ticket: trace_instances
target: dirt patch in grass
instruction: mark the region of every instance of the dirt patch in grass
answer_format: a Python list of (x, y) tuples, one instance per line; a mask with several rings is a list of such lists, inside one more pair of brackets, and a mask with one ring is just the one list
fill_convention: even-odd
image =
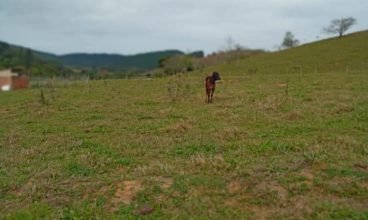
[(315, 177), (312, 170), (310, 168), (306, 168), (300, 171), (300, 175), (304, 177), (306, 179), (305, 182), (308, 186), (312, 186), (313, 184), (314, 177)]
[(129, 205), (134, 199), (139, 191), (141, 191), (143, 187), (141, 181), (135, 180), (132, 180), (128, 181), (123, 181), (117, 184), (116, 189), (114, 196), (114, 197), (111, 202), (111, 211), (116, 211), (118, 208), (119, 204), (123, 203), (127, 205)]
[(10, 109), (6, 108), (0, 108), (0, 113), (4, 113), (10, 111)]
[[(120, 180), (118, 181), (114, 181), (108, 184), (101, 183), (97, 186), (91, 189), (87, 188), (85, 192), (82, 200), (95, 200), (96, 198), (103, 197), (107, 199), (107, 201), (103, 207), (110, 212), (114, 212), (118, 210), (120, 205), (123, 204), (127, 205), (131, 204), (136, 197), (139, 192), (143, 190), (142, 181), (138, 180)], [(169, 184), (165, 182), (164, 184)]]
[(366, 189), (367, 191), (368, 189), (368, 180), (366, 181), (365, 181), (360, 184), (361, 186), (362, 187)]
[(368, 171), (368, 164), (364, 163), (356, 163), (355, 162), (354, 167), (360, 170)]
[(284, 117), (286, 119), (290, 121), (295, 121), (304, 119), (304, 118), (303, 114), (299, 111), (295, 110), (295, 111), (288, 112)]
[(242, 190), (243, 189), (243, 185), (240, 181), (234, 180), (227, 184), (227, 190), (230, 194), (234, 194)]
[(314, 175), (312, 170), (310, 168), (306, 168), (302, 170), (301, 169), (300, 173), (302, 176), (311, 181), (314, 179)]
[(133, 214), (137, 216), (141, 216), (151, 214), (154, 210), (155, 209), (151, 206), (147, 204), (146, 204), (142, 206), (137, 208), (137, 209), (133, 211)]

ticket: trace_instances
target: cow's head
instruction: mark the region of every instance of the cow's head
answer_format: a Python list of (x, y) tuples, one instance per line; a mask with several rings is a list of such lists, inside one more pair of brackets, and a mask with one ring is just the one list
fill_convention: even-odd
[(215, 81), (217, 80), (221, 80), (220, 76), (218, 72), (213, 72), (213, 75), (212, 76)]

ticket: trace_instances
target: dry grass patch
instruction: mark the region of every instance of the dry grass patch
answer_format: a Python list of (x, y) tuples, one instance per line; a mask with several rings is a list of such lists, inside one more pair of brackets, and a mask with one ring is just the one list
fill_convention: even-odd
[(226, 127), (216, 132), (216, 135), (218, 138), (222, 143), (226, 143), (230, 141), (235, 141), (241, 139), (247, 138), (248, 134), (248, 132), (244, 129), (237, 127)]
[(354, 106), (347, 104), (340, 103), (329, 112), (334, 115), (338, 115), (340, 114), (353, 112), (355, 110)]
[(280, 110), (281, 106), (285, 103), (285, 97), (271, 96), (269, 96), (265, 98), (254, 103), (255, 109), (257, 109), (259, 111), (276, 111)]
[(187, 121), (182, 120), (174, 124), (170, 125), (162, 130), (166, 131), (164, 132), (176, 134), (177, 133), (184, 133), (188, 131), (192, 128), (192, 122), (188, 121)]
[(169, 177), (156, 177), (155, 176), (154, 181), (158, 183), (161, 189), (166, 190), (167, 190), (173, 185), (174, 181), (174, 179)]
[(269, 182), (263, 181), (259, 183), (252, 189), (252, 193), (256, 199), (256, 202), (260, 204), (266, 205), (277, 204), (277, 206), (282, 207), (286, 205), (288, 193), (288, 190), (287, 190), (279, 184), (277, 182), (273, 181)]
[(146, 165), (142, 165), (135, 168), (134, 171), (135, 175), (140, 176), (164, 176), (172, 174), (176, 169), (176, 171), (179, 170), (172, 165), (167, 163), (156, 161), (150, 164)]
[(297, 214), (297, 216), (301, 218), (304, 213), (312, 213), (312, 208), (307, 200), (307, 197), (303, 196), (295, 196), (289, 200), (289, 204), (291, 204), (291, 207), (287, 208), (289, 209), (289, 215), (296, 214)]
[(11, 130), (4, 138), (3, 143), (2, 145), (7, 148), (14, 148), (18, 146), (22, 138), (18, 131)]
[(229, 164), (224, 160), (223, 156), (219, 154), (215, 155), (207, 155), (203, 153), (196, 153), (196, 154), (190, 157), (190, 164), (194, 167), (199, 167), (202, 169), (206, 169), (216, 171), (223, 171), (229, 168)]

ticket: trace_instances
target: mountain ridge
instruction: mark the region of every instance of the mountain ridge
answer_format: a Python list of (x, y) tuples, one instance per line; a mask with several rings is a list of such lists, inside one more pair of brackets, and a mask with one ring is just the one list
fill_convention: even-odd
[[(37, 59), (47, 62), (53, 62), (65, 66), (75, 68), (98, 69), (133, 70), (140, 70), (142, 71), (157, 68), (160, 60), (171, 56), (180, 55), (186, 55), (184, 52), (174, 49), (146, 52), (131, 55), (127, 55), (115, 53), (88, 53), (82, 52), (58, 55), (49, 52), (45, 52), (17, 45), (10, 44), (6, 42), (0, 41), (0, 44), (5, 45), (4, 47), (0, 47), (0, 57), (1, 55), (2, 49), (9, 49), (17, 52), (12, 54), (15, 56), (20, 51), (31, 51)], [(203, 57), (204, 53), (201, 51), (196, 51), (187, 55)]]

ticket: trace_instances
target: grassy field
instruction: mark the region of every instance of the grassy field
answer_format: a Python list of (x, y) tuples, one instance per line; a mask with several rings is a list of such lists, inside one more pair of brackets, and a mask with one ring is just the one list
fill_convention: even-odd
[[(80, 82), (62, 85), (51, 82), (49, 88), (42, 89), (36, 88), (0, 94), (0, 218), (11, 219), (137, 219), (190, 219), (368, 219), (368, 70), (363, 62), (368, 62), (367, 32), (338, 39), (325, 41), (282, 52), (257, 56), (220, 65), (201, 72), (164, 78)], [(203, 85), (204, 75), (214, 68), (220, 71), (223, 80), (217, 86), (213, 104), (206, 104)], [(342, 52), (331, 57), (335, 49)]]

